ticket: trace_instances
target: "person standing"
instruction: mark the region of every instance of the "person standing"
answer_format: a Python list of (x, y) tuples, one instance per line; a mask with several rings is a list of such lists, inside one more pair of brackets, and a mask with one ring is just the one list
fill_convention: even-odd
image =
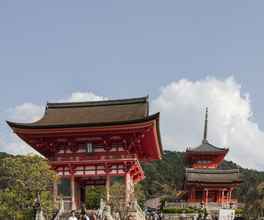
[(78, 220), (75, 214), (75, 211), (73, 209), (71, 212), (71, 216), (67, 219), (70, 220)]

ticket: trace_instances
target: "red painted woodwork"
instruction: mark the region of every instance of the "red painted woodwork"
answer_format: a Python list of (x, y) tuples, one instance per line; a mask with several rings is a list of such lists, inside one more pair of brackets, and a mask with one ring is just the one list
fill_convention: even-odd
[(228, 149), (224, 149), (226, 150), (222, 152), (213, 152), (215, 153), (207, 152), (194, 152), (187, 150), (185, 157), (187, 161), (193, 169), (194, 168), (217, 168), (224, 159), (225, 155), (228, 153)]
[[(46, 157), (49, 161), (52, 168), (61, 176), (70, 177), (72, 174), (78, 177), (115, 176), (125, 176), (126, 172), (129, 172), (134, 184), (144, 178), (144, 173), (140, 165), (139, 160), (149, 161), (151, 160), (160, 159), (161, 155), (160, 149), (152, 146), (159, 146), (158, 139), (156, 132), (156, 123), (154, 119), (153, 121), (134, 124), (107, 126), (108, 127), (68, 128), (25, 129), (23, 128), (14, 128), (15, 133), (36, 150)], [(87, 143), (91, 143), (94, 149), (93, 153), (86, 153), (85, 150)], [(93, 170), (86, 171), (85, 168), (91, 166)], [(79, 168), (82, 167), (83, 173)]]
[[(228, 204), (233, 201), (231, 197), (232, 192), (234, 187), (238, 185), (237, 183), (232, 184), (223, 182), (218, 184), (217, 183), (213, 184), (204, 182), (205, 183), (196, 183), (198, 184), (190, 183), (185, 183), (185, 187), (188, 192), (188, 196), (187, 201), (193, 203), (202, 203), (206, 205), (210, 202), (218, 203), (223, 205)], [(185, 158), (186, 158), (187, 162), (192, 168), (197, 169), (216, 169), (224, 159), (224, 158), (228, 151), (228, 148), (223, 152), (193, 152), (187, 150)]]

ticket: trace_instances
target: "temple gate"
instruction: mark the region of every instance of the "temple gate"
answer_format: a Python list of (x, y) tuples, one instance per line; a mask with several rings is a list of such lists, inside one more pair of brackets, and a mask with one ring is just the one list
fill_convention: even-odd
[(8, 121), (7, 123), (19, 137), (48, 159), (50, 165), (60, 178), (60, 184), (54, 183), (53, 190), (54, 200), (54, 204), (58, 204), (60, 197), (64, 202), (64, 207), (68, 209), (79, 209), (82, 203), (85, 202), (85, 187), (88, 185), (104, 185), (106, 188), (106, 200), (109, 201), (110, 197), (109, 190), (112, 176), (122, 176), (125, 180), (125, 202), (127, 206), (133, 198), (134, 185), (145, 177), (139, 161), (149, 161), (161, 159), (162, 151), (159, 129), (159, 113), (153, 115), (149, 115), (149, 105), (147, 97), (140, 98), (117, 100), (108, 100), (89, 102), (59, 103), (48, 103), (43, 117), (38, 121), (31, 123), (17, 123)]

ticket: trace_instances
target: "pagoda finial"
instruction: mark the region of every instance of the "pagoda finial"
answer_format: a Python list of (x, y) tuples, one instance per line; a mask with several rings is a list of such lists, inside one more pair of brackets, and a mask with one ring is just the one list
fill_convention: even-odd
[(203, 139), (202, 143), (207, 143), (208, 142), (207, 139), (207, 131), (208, 117), (208, 107), (206, 107), (205, 119), (204, 128), (204, 132)]

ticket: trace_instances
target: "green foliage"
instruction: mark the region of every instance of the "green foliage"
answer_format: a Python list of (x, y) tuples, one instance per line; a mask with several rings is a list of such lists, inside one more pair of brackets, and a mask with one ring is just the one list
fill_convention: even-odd
[(175, 193), (177, 189), (181, 189), (183, 185), (184, 179), (184, 164), (183, 153), (167, 151), (165, 151), (162, 160), (146, 164), (142, 164), (145, 174), (145, 178), (142, 182), (142, 189), (144, 190), (146, 198), (150, 198), (154, 196), (171, 195)]
[(11, 157), (13, 156), (4, 152), (0, 152), (0, 159), (2, 159), (7, 157)]
[(121, 219), (125, 219), (127, 215), (127, 211), (124, 205), (125, 203), (125, 187), (123, 183), (119, 181), (117, 181), (113, 183), (110, 188), (110, 205), (113, 212), (118, 212)]
[(247, 219), (259, 219), (262, 217), (264, 217), (264, 182), (263, 182), (259, 184), (258, 185), (254, 190), (252, 189), (250, 193), (251, 193), (249, 197), (247, 199), (244, 211), (244, 217)]
[(235, 209), (235, 216), (243, 216), (244, 214), (244, 209), (240, 208), (236, 208), (238, 209)]
[(5, 157), (0, 160), (0, 174), (1, 172), (0, 181), (0, 219), (7, 219), (5, 218), (13, 219), (14, 217), (17, 219), (30, 219), (33, 213), (33, 206), (37, 193), (40, 193), (41, 196), (42, 206), (47, 209), (51, 209), (52, 203), (52, 199), (50, 191), (55, 176), (48, 165), (46, 161), (41, 158), (37, 156), (13, 156), (11, 157)]
[(138, 204), (142, 207), (140, 208), (144, 208), (144, 202), (146, 198), (145, 199), (145, 194), (141, 183), (139, 183), (135, 185), (135, 190), (134, 188), (135, 192), (135, 195), (137, 199)]
[(105, 187), (103, 186), (98, 186), (96, 187), (88, 187), (88, 189), (86, 191), (86, 207), (89, 209), (98, 209), (100, 206), (100, 200), (101, 198), (105, 198)]

